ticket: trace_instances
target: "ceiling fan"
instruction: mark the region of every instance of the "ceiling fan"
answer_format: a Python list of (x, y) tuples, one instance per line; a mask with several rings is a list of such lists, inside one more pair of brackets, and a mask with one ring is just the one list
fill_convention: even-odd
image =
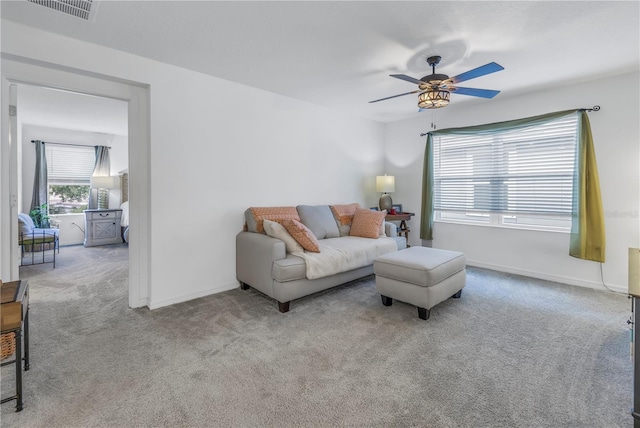
[(402, 74), (394, 74), (390, 76), (419, 85), (417, 90), (384, 98), (368, 102), (373, 103), (420, 92), (418, 99), (418, 106), (422, 109), (432, 109), (444, 107), (449, 104), (450, 94), (453, 93), (491, 99), (496, 96), (500, 91), (494, 90), (460, 87), (455, 85), (461, 82), (499, 71), (505, 68), (494, 62), (489, 63), (453, 77), (442, 74), (435, 74), (435, 66), (439, 64), (441, 56), (432, 56), (427, 58), (427, 62), (432, 68), (432, 74), (418, 79)]

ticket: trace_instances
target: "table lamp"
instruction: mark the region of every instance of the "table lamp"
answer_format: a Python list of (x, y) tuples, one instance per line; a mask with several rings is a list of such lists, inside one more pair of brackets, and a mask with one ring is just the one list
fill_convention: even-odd
[(388, 193), (395, 191), (395, 176), (389, 176), (385, 174), (384, 176), (376, 176), (376, 191), (384, 194), (380, 197), (379, 204), (380, 210), (385, 210), (390, 211), (392, 207), (392, 199)]
[(98, 209), (109, 209), (109, 189), (117, 188), (118, 184), (119, 176), (92, 176), (90, 179), (90, 187), (98, 189)]

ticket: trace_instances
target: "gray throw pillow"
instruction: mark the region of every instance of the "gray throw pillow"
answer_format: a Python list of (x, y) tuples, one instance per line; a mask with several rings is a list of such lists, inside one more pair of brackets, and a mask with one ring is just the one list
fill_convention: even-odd
[(299, 205), (296, 207), (302, 223), (311, 230), (317, 239), (335, 238), (340, 237), (340, 233), (334, 217), (329, 206), (325, 205), (312, 206), (306, 205)]

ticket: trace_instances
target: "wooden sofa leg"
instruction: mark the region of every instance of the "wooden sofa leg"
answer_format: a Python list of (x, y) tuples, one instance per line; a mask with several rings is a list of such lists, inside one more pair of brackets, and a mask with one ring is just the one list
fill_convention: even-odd
[(418, 314), (419, 318), (424, 320), (428, 320), (430, 316), (430, 309), (429, 309), (418, 307)]
[(460, 298), (461, 296), (462, 290), (459, 290), (458, 292), (453, 295), (452, 294), (452, 298)]
[(240, 282), (240, 288), (243, 290), (247, 290), (251, 287), (247, 284), (242, 282)]
[(385, 306), (391, 306), (393, 302), (393, 300), (392, 298), (387, 296), (381, 295), (382, 303)]
[(285, 313), (289, 311), (290, 307), (290, 301), (284, 302), (279, 302), (278, 300), (278, 306), (279, 310), (281, 313)]

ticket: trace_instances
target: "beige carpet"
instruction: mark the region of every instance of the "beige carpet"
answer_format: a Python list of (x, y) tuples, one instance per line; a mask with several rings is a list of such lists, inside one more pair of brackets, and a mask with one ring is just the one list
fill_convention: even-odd
[[(127, 308), (127, 250), (125, 246), (87, 247), (62, 247), (56, 269), (48, 265), (20, 268), (31, 287), (31, 370), (24, 374), (25, 410), (14, 413), (14, 402), (1, 405), (2, 427), (158, 427), (162, 426), (251, 427), (407, 426), (434, 427), (632, 427), (632, 366), (629, 355), (629, 333), (626, 323), (630, 309), (626, 296), (470, 268), (462, 299), (450, 299), (434, 308), (428, 321), (418, 319), (416, 308), (398, 302), (384, 308), (370, 278), (292, 302), (290, 313), (279, 314), (276, 303), (253, 290), (235, 290), (152, 311)], [(12, 368), (2, 367), (2, 396), (13, 389)]]

